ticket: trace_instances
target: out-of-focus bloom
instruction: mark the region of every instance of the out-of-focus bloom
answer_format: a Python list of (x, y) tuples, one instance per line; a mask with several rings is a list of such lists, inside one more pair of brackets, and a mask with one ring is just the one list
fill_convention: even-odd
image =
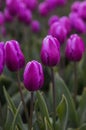
[(35, 20), (33, 22), (32, 20), (31, 27), (32, 32), (36, 33), (40, 32), (40, 27), (41, 29), (39, 21)]
[(6, 5), (11, 15), (13, 16), (17, 15), (19, 7), (20, 1), (18, 0), (6, 0)]
[(1, 11), (0, 14), (0, 25), (1, 27), (4, 23), (5, 22), (4, 15)]
[(81, 18), (85, 20), (86, 20), (86, 1), (85, 1), (81, 2), (81, 3), (79, 7), (78, 13)]
[(57, 5), (60, 6), (64, 6), (67, 2), (67, 0), (55, 0), (57, 1)]
[(5, 54), (4, 47), (4, 43), (2, 42), (0, 42), (0, 76), (3, 71), (5, 63)]
[(9, 70), (12, 71), (17, 71), (23, 67), (24, 67), (25, 63), (25, 59), (23, 54), (21, 50), (18, 42), (14, 40), (10, 40), (12, 41), (7, 41), (5, 45), (5, 52), (6, 64)]
[(50, 27), (53, 23), (58, 21), (59, 19), (60, 18), (56, 15), (53, 15), (49, 18), (48, 23), (48, 24)]
[(43, 16), (47, 16), (49, 12), (48, 6), (47, 2), (41, 2), (39, 5), (38, 10), (40, 15)]
[(72, 22), (73, 22), (74, 19), (79, 18), (79, 14), (76, 12), (71, 12), (70, 14), (69, 12), (69, 17)]
[(79, 8), (79, 7), (81, 3), (80, 1), (75, 1), (71, 6), (71, 11), (76, 12), (78, 12)]
[(31, 23), (32, 19), (32, 12), (24, 6), (26, 5), (22, 3), (21, 3), (19, 7), (18, 15), (18, 19), (22, 22), (23, 22), (28, 25)]
[(50, 35), (47, 36), (43, 39), (41, 51), (41, 58), (42, 62), (44, 65), (52, 67), (59, 63), (60, 59), (60, 44), (58, 40), (52, 36)]
[(85, 50), (84, 42), (83, 41), (77, 34), (74, 34), (70, 36), (70, 37), (67, 41), (66, 47), (65, 54), (68, 60), (73, 61), (80, 61), (82, 57)]
[(77, 33), (85, 33), (86, 31), (86, 27), (84, 22), (81, 18), (77, 17), (73, 17), (75, 18), (71, 18), (71, 24), (72, 28), (76, 30)]
[(67, 36), (67, 32), (64, 26), (58, 22), (54, 22), (51, 26), (49, 32), (49, 34), (55, 37), (59, 40), (60, 44), (63, 44), (65, 41)]
[(44, 77), (42, 65), (38, 62), (34, 60), (32, 61), (27, 63), (26, 67), (25, 68), (23, 77), (24, 79), (24, 84), (27, 90), (32, 91), (36, 91), (40, 89), (43, 85), (44, 81)]
[(71, 22), (69, 18), (70, 17), (64, 16), (62, 17), (61, 17), (59, 21), (65, 28), (67, 32), (68, 35), (70, 33), (72, 28), (71, 27)]
[(28, 8), (33, 11), (34, 10), (35, 10), (38, 4), (38, 0), (23, 0), (27, 7)]
[(7, 8), (5, 8), (4, 12), (5, 22), (12, 22), (13, 20), (13, 16), (12, 16)]

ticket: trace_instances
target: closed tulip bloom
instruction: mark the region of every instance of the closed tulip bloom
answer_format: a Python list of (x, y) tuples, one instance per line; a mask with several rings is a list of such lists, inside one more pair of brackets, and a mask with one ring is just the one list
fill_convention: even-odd
[(54, 22), (51, 26), (49, 32), (49, 34), (55, 37), (59, 40), (60, 44), (63, 44), (65, 42), (67, 35), (67, 31), (65, 27), (61, 24), (58, 22)]
[(8, 9), (6, 8), (4, 11), (5, 22), (12, 22), (13, 21), (13, 17), (10, 13)]
[(69, 39), (67, 41), (65, 52), (65, 54), (68, 60), (73, 61), (80, 61), (82, 58), (83, 54), (85, 50), (84, 42), (83, 41), (77, 34), (72, 34), (74, 35), (71, 35)]
[(81, 3), (80, 1), (76, 1), (72, 3), (74, 4), (71, 5), (71, 11), (76, 12), (78, 12), (79, 8), (79, 7)]
[(34, 20), (33, 22), (32, 20), (31, 27), (32, 32), (36, 33), (40, 32), (41, 26), (40, 27), (40, 22), (36, 20)]
[(71, 27), (71, 22), (69, 18), (70, 17), (64, 16), (62, 17), (61, 17), (59, 21), (65, 28), (67, 32), (68, 35), (70, 33), (72, 28)]
[(25, 59), (23, 54), (21, 50), (18, 42), (14, 40), (10, 40), (12, 41), (7, 41), (5, 45), (5, 52), (6, 64), (9, 70), (12, 71), (17, 71), (23, 67), (24, 67), (25, 63)]
[(29, 25), (31, 23), (32, 19), (32, 12), (28, 9), (26, 8), (24, 3), (21, 3), (19, 7), (19, 10), (17, 16), (18, 14), (18, 19), (22, 22), (23, 22), (27, 25)]
[(49, 18), (48, 23), (49, 27), (50, 26), (55, 22), (59, 21), (59, 17), (57, 15), (53, 15)]
[(4, 68), (5, 62), (5, 57), (4, 44), (3, 42), (0, 42), (0, 76), (2, 73)]
[(18, 0), (6, 0), (6, 5), (11, 15), (15, 16), (15, 14), (16, 16), (19, 8), (20, 1)]
[(74, 29), (75, 29), (77, 33), (85, 33), (86, 31), (86, 27), (84, 21), (80, 18), (75, 18), (72, 23), (72, 21), (71, 20), (71, 24), (73, 28)]
[(52, 67), (59, 63), (60, 59), (60, 45), (58, 40), (52, 36), (50, 35), (47, 36), (43, 39), (41, 51), (41, 58), (42, 62), (44, 65)]
[(81, 2), (81, 3), (79, 7), (78, 13), (81, 18), (85, 20), (86, 20), (86, 1), (85, 1)]
[(47, 16), (49, 12), (48, 6), (47, 2), (41, 2), (39, 5), (38, 10), (40, 15), (43, 16)]
[(36, 8), (38, 4), (38, 0), (23, 0), (29, 10), (30, 9), (32, 11), (34, 11)]
[(43, 85), (44, 81), (44, 77), (42, 65), (38, 62), (34, 60), (32, 61), (27, 63), (26, 67), (25, 68), (23, 77), (24, 79), (24, 84), (27, 90), (32, 91), (36, 91), (40, 89)]

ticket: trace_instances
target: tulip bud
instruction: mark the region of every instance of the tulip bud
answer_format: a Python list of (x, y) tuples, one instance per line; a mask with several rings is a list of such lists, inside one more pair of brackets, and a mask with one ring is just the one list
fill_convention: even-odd
[(21, 50), (18, 42), (14, 40), (10, 40), (12, 41), (7, 41), (5, 45), (5, 52), (6, 64), (9, 70), (12, 71), (17, 71), (23, 67), (24, 67), (25, 63), (25, 59), (23, 54)]
[(44, 81), (44, 76), (42, 66), (40, 63), (34, 60), (32, 61), (27, 63), (26, 67), (25, 68), (23, 77), (24, 79), (24, 84), (27, 90), (28, 89), (30, 91), (36, 91), (40, 89), (43, 85)]
[(53, 15), (49, 18), (48, 23), (48, 24), (50, 27), (53, 23), (58, 21), (59, 19), (60, 18), (56, 15)]
[(85, 20), (86, 20), (86, 1), (85, 1), (81, 3), (79, 7), (78, 13), (81, 18)]
[(8, 9), (7, 8), (4, 10), (5, 22), (12, 22), (13, 21), (13, 17), (10, 13)]
[(39, 21), (36, 20), (32, 21), (31, 26), (31, 28), (32, 32), (36, 33), (40, 32), (40, 25)]
[(21, 3), (19, 7), (18, 15), (18, 19), (22, 22), (23, 22), (27, 25), (29, 25), (31, 23), (32, 19), (32, 12), (28, 9), (26, 8), (24, 3)]
[(71, 27), (71, 23), (70, 19), (66, 16), (62, 16), (64, 17), (61, 17), (59, 21), (65, 28), (67, 32), (68, 35), (70, 33), (72, 28)]
[(71, 11), (76, 12), (78, 12), (79, 8), (79, 7), (81, 3), (80, 1), (77, 1), (73, 2), (73, 3), (71, 7)]
[(85, 50), (84, 42), (83, 41), (77, 34), (75, 34), (71, 35), (71, 36), (67, 41), (65, 52), (65, 54), (68, 60), (69, 59), (71, 61), (80, 61), (82, 57)]
[(39, 8), (38, 9), (41, 16), (47, 16), (49, 11), (48, 7), (47, 2), (43, 2), (39, 4)]
[(2, 42), (0, 42), (0, 76), (3, 71), (5, 63), (5, 54), (4, 47), (4, 43)]
[(43, 64), (47, 66), (52, 66), (50, 67), (54, 66), (59, 63), (60, 59), (60, 45), (58, 40), (52, 36), (50, 35), (47, 36), (43, 39), (41, 51), (41, 59)]
[(58, 22), (54, 22), (51, 26), (49, 32), (49, 34), (55, 37), (59, 40), (60, 44), (63, 44), (65, 42), (67, 34), (67, 32), (64, 26)]

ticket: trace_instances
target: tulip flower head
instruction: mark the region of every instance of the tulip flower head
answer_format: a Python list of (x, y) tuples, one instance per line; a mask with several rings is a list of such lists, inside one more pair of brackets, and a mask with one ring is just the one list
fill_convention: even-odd
[(60, 44), (58, 40), (52, 36), (50, 35), (47, 36), (43, 39), (41, 51), (41, 58), (42, 62), (44, 65), (52, 67), (59, 63), (60, 59)]
[(80, 61), (82, 58), (83, 54), (85, 50), (84, 42), (83, 41), (77, 34), (72, 34), (74, 35), (71, 35), (69, 39), (67, 41), (65, 52), (65, 54), (68, 60), (73, 61)]
[(40, 63), (34, 60), (29, 62), (28, 62), (25, 68), (23, 77), (24, 79), (24, 84), (27, 90), (32, 91), (36, 91), (40, 89), (43, 85), (44, 81), (44, 76), (42, 66)]
[(14, 40), (10, 40), (12, 41), (7, 41), (5, 45), (5, 52), (6, 64), (9, 70), (14, 72), (19, 70), (20, 69), (24, 67), (25, 63), (25, 59), (23, 54), (21, 50), (18, 42)]
[(0, 76), (3, 71), (5, 63), (5, 54), (4, 47), (4, 43), (2, 42), (0, 42)]

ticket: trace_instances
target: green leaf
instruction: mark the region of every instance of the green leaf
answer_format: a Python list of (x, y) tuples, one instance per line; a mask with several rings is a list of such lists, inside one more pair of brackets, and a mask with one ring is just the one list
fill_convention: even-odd
[(46, 103), (41, 93), (38, 91), (37, 93), (37, 97), (38, 103), (37, 101), (38, 105), (38, 106), (40, 110), (41, 114), (44, 120), (45, 116), (46, 118), (50, 125), (51, 123), (50, 122), (48, 110), (46, 104)]
[(66, 85), (62, 79), (57, 73), (55, 76), (56, 93), (57, 94), (56, 97), (57, 97), (56, 100), (59, 105), (59, 103), (61, 100), (63, 94), (66, 98), (68, 103), (68, 104), (69, 112), (68, 110), (69, 114), (69, 118), (71, 125), (73, 125), (75, 127), (79, 126), (78, 125), (78, 117), (75, 107), (72, 97)]
[(17, 110), (16, 111), (13, 122), (12, 121), (12, 125), (11, 130), (15, 130), (15, 125), (16, 127), (18, 117), (19, 115), (19, 111), (22, 103), (20, 103)]
[(45, 130), (52, 130), (52, 129), (45, 116), (44, 120), (45, 126)]
[(68, 118), (68, 103), (65, 96), (63, 94), (62, 99), (60, 103), (57, 108), (57, 113), (58, 117), (60, 120), (61, 126), (61, 130), (66, 130), (67, 126)]
[[(8, 105), (11, 111), (12, 111), (13, 116), (15, 116), (17, 110), (12, 100), (4, 87), (4, 88), (5, 99), (6, 98)], [(18, 119), (17, 119), (18, 121), (17, 121), (17, 125), (19, 125), (20, 128), (23, 130), (23, 123), (21, 118), (20, 115), (18, 114), (18, 117), (17, 117)], [(7, 123), (10, 123), (7, 121), (9, 117), (7, 117), (7, 120), (6, 120), (5, 126), (8, 125)], [(8, 116), (9, 116), (9, 115)]]
[(80, 121), (81, 124), (85, 122), (86, 120), (86, 89), (85, 87), (80, 101), (78, 109), (78, 113)]

